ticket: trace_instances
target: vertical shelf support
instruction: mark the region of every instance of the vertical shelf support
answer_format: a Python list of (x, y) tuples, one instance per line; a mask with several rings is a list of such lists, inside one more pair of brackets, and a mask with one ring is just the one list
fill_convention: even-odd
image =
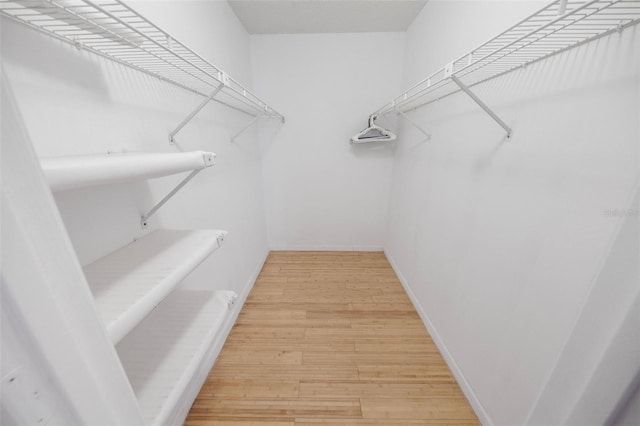
[(233, 143), (237, 137), (238, 137), (254, 124), (263, 114), (260, 114), (256, 116), (250, 122), (235, 134), (231, 137), (230, 141)]
[(496, 114), (463, 83), (453, 74), (450, 77), (460, 88), (462, 90), (474, 101), (494, 120), (507, 132), (507, 138), (510, 139), (513, 133), (511, 128)]
[(149, 211), (141, 216), (141, 227), (144, 229), (148, 226), (148, 219), (174, 195), (203, 169), (198, 169), (193, 171), (171, 191)]
[(196, 114), (202, 110), (224, 87), (225, 85), (224, 81), (219, 84), (211, 94), (201, 102), (201, 104), (196, 107), (195, 110), (190, 113), (174, 130), (169, 133), (169, 140), (171, 144), (176, 143), (174, 139), (176, 134), (190, 121), (194, 118)]

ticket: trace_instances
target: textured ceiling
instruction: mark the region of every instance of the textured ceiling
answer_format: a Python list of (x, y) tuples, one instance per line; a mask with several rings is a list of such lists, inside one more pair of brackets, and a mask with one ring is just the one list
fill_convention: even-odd
[(426, 3), (426, 0), (227, 0), (246, 29), (251, 34), (329, 33), (360, 32), (386, 32), (405, 31)]

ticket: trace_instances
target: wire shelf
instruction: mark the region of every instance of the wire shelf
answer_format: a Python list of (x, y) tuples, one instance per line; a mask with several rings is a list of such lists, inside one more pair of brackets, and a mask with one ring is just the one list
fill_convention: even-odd
[(117, 0), (0, 0), (0, 14), (56, 38), (151, 75), (206, 97), (222, 84), (220, 95), (214, 101), (254, 116), (264, 115), (276, 117), (283, 120), (283, 116), (223, 71), (146, 19), (128, 6)]
[(460, 86), (454, 81), (456, 77), (469, 87), (473, 86), (511, 71), (515, 69), (611, 33), (640, 22), (640, 0), (556, 0), (482, 45), (441, 68), (423, 80), (411, 87), (374, 113), (380, 115), (395, 113), (406, 113), (460, 91)]

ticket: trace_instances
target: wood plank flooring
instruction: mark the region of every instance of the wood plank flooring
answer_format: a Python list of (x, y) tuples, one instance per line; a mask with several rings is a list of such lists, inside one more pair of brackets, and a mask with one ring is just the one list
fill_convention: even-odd
[(185, 424), (189, 426), (220, 425), (237, 426), (258, 425), (263, 426), (374, 425), (478, 425), (478, 420), (425, 328), (382, 252), (271, 252), (234, 326), (217, 361), (190, 412)]

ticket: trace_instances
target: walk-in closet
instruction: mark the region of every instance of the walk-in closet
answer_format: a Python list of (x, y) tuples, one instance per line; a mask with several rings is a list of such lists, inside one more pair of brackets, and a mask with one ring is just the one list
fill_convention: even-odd
[(633, 426), (640, 420), (640, 0), (0, 0), (1, 92), (1, 162), (0, 421), (1, 425), (166, 425), (211, 426), (426, 425), (592, 425)]

